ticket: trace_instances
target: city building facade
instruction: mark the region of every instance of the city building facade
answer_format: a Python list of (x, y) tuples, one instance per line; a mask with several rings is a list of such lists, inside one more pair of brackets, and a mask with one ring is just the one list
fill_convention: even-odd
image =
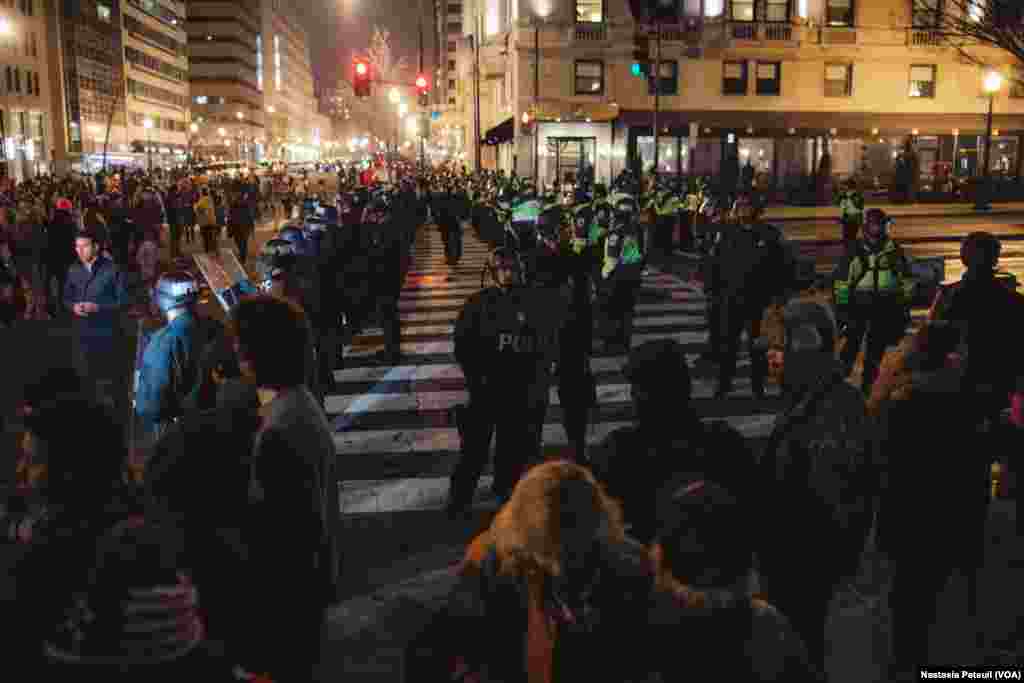
[(191, 1), (186, 26), (189, 50), (192, 124), (189, 131), (192, 153), (196, 160), (206, 162), (231, 161), (260, 161), (266, 154), (266, 122), (262, 60), (262, 16), (260, 0), (232, 0), (228, 2)]
[(192, 101), (196, 147), (205, 158), (248, 162), (273, 161), (300, 163), (318, 160), (329, 132), (329, 119), (320, 112), (316, 96), (306, 31), (291, 4), (277, 0), (225, 0), (206, 2), (201, 0), (191, 3), (188, 25), (189, 48), (192, 59)]
[[(952, 171), (968, 176), (976, 172), (984, 139), (988, 98), (982, 91), (983, 72), (943, 45), (934, 13), (912, 11), (913, 0), (681, 0), (682, 21), (661, 27), (657, 171), (674, 175), (717, 175), (725, 158), (750, 166), (759, 184), (780, 188), (800, 182), (828, 157), (835, 177), (856, 175), (885, 182), (902, 147), (910, 141), (919, 153), (922, 184), (939, 183)], [(634, 73), (633, 52), (639, 27), (626, 0), (482, 0), (476, 10), (480, 49), (476, 56), (468, 39), (459, 55), (459, 72), (471, 78), (479, 58), (481, 165), (512, 170), (548, 183), (587, 172), (606, 182), (632, 163), (649, 171), (654, 165), (654, 82)], [(1019, 178), (1024, 114), (1024, 89), (1010, 79), (994, 97), (993, 171)], [(995, 50), (980, 50), (982, 57), (1011, 76), (1011, 55)], [(474, 131), (473, 87), (465, 89), (462, 125)], [(651, 31), (648, 65), (656, 59), (657, 43)]]
[(75, 169), (89, 172), (107, 165), (150, 167), (165, 167), (182, 163), (186, 159), (188, 138), (188, 66), (185, 31), (185, 4), (176, 0), (82, 0), (78, 2), (56, 2), (47, 10), (48, 66), (53, 87), (50, 95), (54, 116), (53, 153), (57, 172)]
[(53, 132), (51, 72), (48, 66), (50, 54), (46, 20), (46, 9), (42, 0), (0, 0), (0, 169), (7, 175), (19, 180), (49, 171), (53, 156)]

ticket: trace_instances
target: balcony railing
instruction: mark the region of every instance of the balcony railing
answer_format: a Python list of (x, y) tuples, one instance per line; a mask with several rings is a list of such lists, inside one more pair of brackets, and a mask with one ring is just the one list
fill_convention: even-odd
[(728, 26), (726, 34), (730, 40), (737, 41), (760, 42), (794, 42), (796, 33), (792, 24), (778, 22), (766, 23), (744, 22), (731, 22)]
[(752, 41), (757, 40), (757, 25), (753, 23), (732, 23), (730, 26), (730, 37), (734, 40), (741, 40)]
[(940, 47), (943, 43), (943, 36), (940, 31), (933, 29), (910, 29), (908, 33), (908, 45), (915, 47)]
[(701, 43), (702, 31), (702, 26), (699, 20), (688, 20), (686, 24), (662, 26), (661, 35), (663, 41), (684, 43), (688, 45), (698, 45)]
[(603, 42), (608, 40), (608, 32), (607, 25), (602, 23), (579, 23), (575, 25), (574, 37), (576, 41), (587, 42)]

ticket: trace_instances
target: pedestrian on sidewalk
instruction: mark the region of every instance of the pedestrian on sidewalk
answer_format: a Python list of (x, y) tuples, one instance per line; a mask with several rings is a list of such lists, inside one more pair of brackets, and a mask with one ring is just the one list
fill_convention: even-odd
[(239, 262), (244, 266), (248, 259), (248, 249), (249, 241), (255, 236), (255, 217), (253, 213), (253, 203), (246, 193), (236, 192), (231, 194), (232, 200), (230, 211), (230, 218), (228, 230), (237, 247)]
[(194, 205), (197, 223), (199, 224), (205, 252), (210, 255), (216, 251), (217, 234), (218, 230), (216, 208), (209, 188), (203, 186), (199, 199)]

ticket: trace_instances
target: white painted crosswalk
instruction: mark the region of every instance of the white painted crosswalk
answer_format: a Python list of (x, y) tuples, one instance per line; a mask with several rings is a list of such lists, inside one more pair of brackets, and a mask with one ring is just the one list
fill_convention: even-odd
[[(369, 328), (346, 349), (345, 368), (336, 372), (338, 394), (326, 398), (325, 406), (333, 425), (339, 457), (338, 471), (341, 481), (343, 514), (370, 514), (443, 508), (448, 492), (448, 478), (458, 458), (460, 443), (451, 410), (468, 399), (464, 378), (453, 356), (452, 331), (463, 302), (480, 288), (480, 275), (489, 249), (467, 230), (463, 258), (455, 268), (447, 264), (439, 234), (432, 228), (421, 229), (399, 301), (402, 361), (396, 366), (379, 365), (375, 356), (384, 348), (381, 330)], [(693, 370), (693, 401), (705, 419), (725, 419), (751, 440), (768, 436), (780, 403), (772, 389), (765, 399), (754, 399), (750, 388), (748, 359), (741, 355), (735, 393), (726, 401), (712, 399), (715, 386), (712, 370), (695, 363), (707, 342), (704, 295), (699, 288), (674, 276), (652, 270), (645, 278), (637, 301), (632, 347), (654, 339), (673, 337), (686, 348)], [(598, 386), (598, 401), (588, 433), (588, 443), (597, 444), (614, 430), (629, 424), (634, 417), (629, 385), (622, 373), (625, 356), (595, 354), (591, 364)], [(566, 446), (568, 440), (561, 423), (561, 404), (554, 389), (542, 436), (546, 446)], [(489, 487), (489, 476), (480, 485)]]

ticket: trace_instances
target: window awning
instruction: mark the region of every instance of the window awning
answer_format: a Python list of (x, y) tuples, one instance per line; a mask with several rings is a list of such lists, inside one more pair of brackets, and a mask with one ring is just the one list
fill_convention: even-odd
[(510, 117), (498, 125), (488, 130), (480, 142), (485, 145), (498, 145), (511, 142), (514, 136), (514, 120)]

